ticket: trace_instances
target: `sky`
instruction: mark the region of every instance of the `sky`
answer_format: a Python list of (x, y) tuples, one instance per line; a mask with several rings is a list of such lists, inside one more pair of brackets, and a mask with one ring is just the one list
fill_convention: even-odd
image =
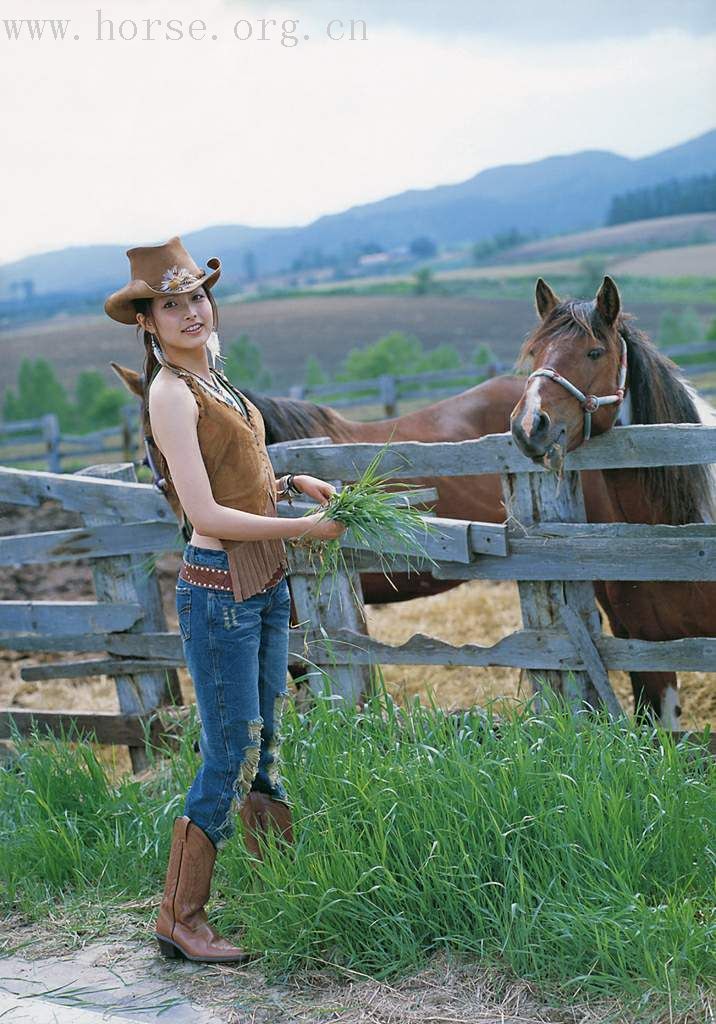
[[(680, 143), (716, 126), (716, 5), (712, 2), (593, 2), (446, 0), (282, 0), (278, 3), (243, 0), (7, 0), (0, 15), (0, 90), (5, 142), (0, 170), (3, 204), (0, 264), (38, 252), (92, 243), (149, 244), (210, 225), (294, 226), (405, 190), (462, 181), (487, 167), (587, 149), (607, 149), (635, 158)], [(21, 19), (67, 20), (64, 39), (55, 39), (46, 24), (42, 39), (31, 39)]]

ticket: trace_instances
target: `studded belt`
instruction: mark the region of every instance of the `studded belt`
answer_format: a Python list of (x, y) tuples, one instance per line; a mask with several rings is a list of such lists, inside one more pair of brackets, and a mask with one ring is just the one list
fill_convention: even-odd
[[(233, 591), (229, 570), (192, 563), (183, 559), (178, 578), (192, 584), (208, 588), (226, 591)], [(279, 582), (285, 574), (282, 568), (279, 568), (272, 578), (268, 585), (258, 593), (264, 593)]]

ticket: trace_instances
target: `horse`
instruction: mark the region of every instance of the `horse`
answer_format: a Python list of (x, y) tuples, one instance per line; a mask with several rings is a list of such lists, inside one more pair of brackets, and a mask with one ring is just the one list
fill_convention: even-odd
[[(532, 368), (509, 420), (513, 439), (524, 455), (560, 472), (565, 453), (576, 449), (591, 436), (628, 424), (689, 423), (716, 423), (716, 412), (681, 375), (679, 368), (656, 348), (645, 333), (635, 327), (632, 315), (622, 312), (617, 284), (607, 275), (593, 300), (561, 300), (541, 277), (536, 283), (535, 300), (540, 322), (521, 347), (516, 366)], [(616, 637), (657, 641), (716, 635), (716, 582), (607, 581), (594, 583), (597, 595)], [(716, 491), (713, 468), (704, 465), (602, 470), (612, 522), (679, 525), (714, 521)], [(680, 709), (675, 672), (631, 672), (636, 713), (659, 718), (666, 729), (679, 729)]]

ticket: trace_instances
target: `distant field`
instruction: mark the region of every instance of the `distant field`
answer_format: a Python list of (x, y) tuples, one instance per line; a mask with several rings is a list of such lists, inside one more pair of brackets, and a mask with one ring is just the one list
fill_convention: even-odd
[[(603, 260), (605, 269), (614, 276), (647, 279), (669, 279), (674, 282), (684, 278), (716, 278), (716, 243), (687, 246), (674, 246), (633, 254), (591, 252), (591, 257)], [(498, 263), (443, 271), (434, 270), (434, 282), (494, 282), (497, 287), (501, 281), (515, 282), (519, 279), (528, 279), (559, 277), (579, 278), (583, 273), (584, 255), (551, 259), (539, 257), (528, 261)], [(414, 281), (413, 274), (356, 277), (344, 285), (346, 289), (378, 288)], [(307, 292), (319, 294), (333, 291), (342, 286), (330, 283), (306, 288)]]
[[(500, 360), (511, 361), (526, 335), (537, 323), (532, 298), (485, 299), (477, 296), (413, 296), (407, 295), (313, 296), (248, 303), (231, 303), (220, 306), (220, 335), (225, 346), (244, 332), (263, 349), (265, 364), (274, 375), (275, 388), (285, 388), (302, 379), (306, 356), (313, 353), (327, 370), (333, 371), (351, 347), (365, 345), (395, 329), (416, 334), (427, 349), (443, 342), (452, 344), (467, 357), (480, 342), (489, 343)], [(0, 333), (1, 366), (0, 389), (15, 385), (22, 356), (48, 358), (64, 384), (71, 387), (81, 369), (95, 369), (104, 373), (108, 382), (118, 383), (109, 365), (110, 359), (140, 370), (144, 351), (133, 329), (116, 324), (104, 316), (60, 318)], [(641, 327), (654, 336), (669, 302), (629, 303), (629, 311), (637, 315)], [(716, 305), (694, 304), (705, 323), (716, 315)]]
[(536, 241), (519, 246), (509, 252), (510, 261), (524, 262), (538, 258), (551, 258), (573, 254), (577, 255), (596, 250), (616, 251), (627, 249), (654, 249), (670, 246), (700, 245), (709, 242), (716, 242), (716, 213), (698, 213), (693, 214), (644, 220)]
[(609, 265), (614, 273), (647, 277), (678, 277), (705, 276), (716, 277), (716, 243), (709, 244), (674, 247), (642, 253), (623, 260), (618, 260)]

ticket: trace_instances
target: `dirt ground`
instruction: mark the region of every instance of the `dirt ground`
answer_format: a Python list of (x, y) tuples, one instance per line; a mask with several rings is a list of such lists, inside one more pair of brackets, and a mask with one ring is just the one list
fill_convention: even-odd
[[(453, 644), (473, 643), (491, 644), (521, 626), (516, 583), (469, 581), (445, 593), (396, 604), (366, 608), (370, 634), (383, 641), (398, 645), (417, 632), (430, 634)], [(441, 706), (447, 709), (485, 704), (490, 699), (520, 700), (529, 694), (529, 687), (519, 671), (506, 668), (476, 668), (457, 666), (388, 665), (382, 670), (388, 688), (398, 701), (417, 695), (426, 702), (431, 688)], [(22, 667), (71, 658), (70, 652), (45, 653), (0, 651), (0, 707), (118, 711), (113, 679), (103, 676), (80, 680), (23, 681), (20, 674)], [(11, 567), (0, 576), (0, 599), (69, 600), (92, 599), (94, 595), (89, 564), (77, 561), (46, 568), (38, 566)], [(681, 673), (680, 681), (684, 728), (699, 729), (716, 720), (716, 673)], [(78, 515), (60, 510), (54, 502), (46, 502), (40, 509), (0, 506), (4, 533), (14, 534), (61, 529), (81, 525)], [(173, 592), (180, 555), (169, 553), (158, 559), (158, 570), (168, 628), (177, 631)], [(612, 683), (625, 708), (632, 707), (631, 688), (626, 673), (611, 673)], [(184, 704), (195, 700), (190, 676), (184, 668), (179, 670)], [(129, 766), (125, 748), (104, 752), (109, 762), (116, 753), (118, 770)]]
[[(259, 961), (245, 965), (214, 965), (162, 960), (151, 941), (125, 918), (110, 923), (110, 931), (122, 939), (97, 941), (63, 934), (61, 926), (51, 932), (15, 921), (12, 943), (0, 946), (0, 1016), (10, 1024), (94, 1024), (133, 1021), (180, 1024), (414, 1024), (596, 1024), (608, 1019), (615, 1024), (636, 1024), (634, 1017), (612, 1004), (551, 1007), (545, 1004), (527, 984), (481, 970), (479, 964), (454, 956), (438, 955), (423, 969), (394, 983), (380, 982), (354, 971), (329, 972), (318, 965), (314, 971), (284, 982), (268, 979)], [(702, 1018), (697, 1015), (682, 1024), (694, 1024)]]

